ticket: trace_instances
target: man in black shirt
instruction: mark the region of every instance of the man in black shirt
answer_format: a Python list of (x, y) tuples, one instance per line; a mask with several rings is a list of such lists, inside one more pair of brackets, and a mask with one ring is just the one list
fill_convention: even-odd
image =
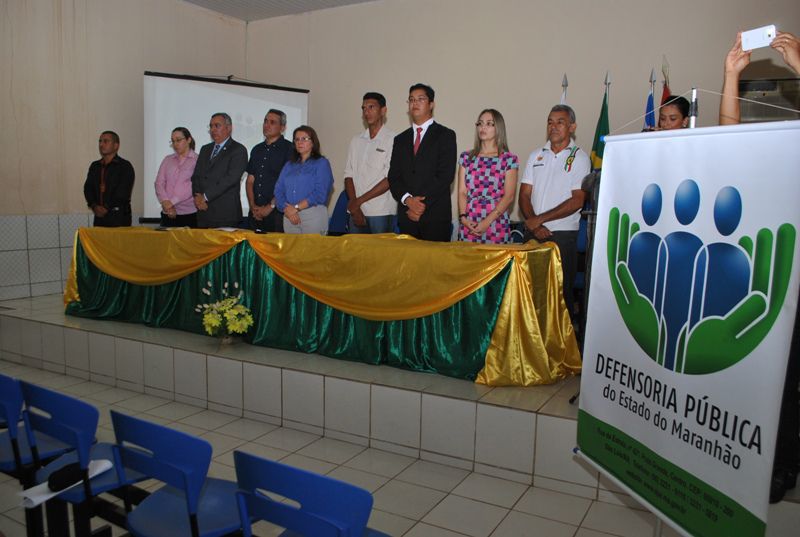
[(120, 143), (119, 137), (114, 131), (104, 131), (100, 136), (98, 143), (101, 159), (91, 163), (84, 186), (84, 194), (88, 205), (94, 213), (94, 226), (115, 227), (130, 226), (132, 222), (131, 209), (131, 197), (135, 176), (134, 170), (130, 162), (117, 155)]
[(263, 129), (265, 141), (253, 147), (247, 169), (246, 191), (250, 209), (248, 220), (249, 228), (256, 230), (283, 232), (283, 214), (276, 208), (274, 198), (274, 187), (285, 162), (291, 158), (293, 153), (293, 144), (282, 136), (286, 128), (286, 114), (280, 110), (270, 109), (264, 118)]

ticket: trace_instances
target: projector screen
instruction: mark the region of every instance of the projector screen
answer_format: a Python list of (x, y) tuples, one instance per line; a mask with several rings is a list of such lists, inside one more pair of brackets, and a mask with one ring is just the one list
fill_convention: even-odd
[[(144, 72), (144, 177), (136, 182), (143, 185), (144, 218), (160, 218), (161, 208), (155, 193), (154, 183), (160, 164), (165, 156), (173, 152), (169, 144), (172, 130), (177, 127), (187, 127), (196, 141), (195, 151), (199, 153), (201, 147), (211, 141), (207, 130), (212, 113), (227, 112), (233, 120), (232, 138), (241, 143), (250, 151), (253, 146), (263, 141), (262, 127), (264, 117), (269, 109), (274, 108), (281, 110), (287, 114), (287, 127), (285, 136), (291, 139), (292, 130), (307, 122), (308, 90), (295, 89), (249, 83), (161, 73)], [(249, 207), (244, 186), (245, 173), (240, 191), (245, 216)]]

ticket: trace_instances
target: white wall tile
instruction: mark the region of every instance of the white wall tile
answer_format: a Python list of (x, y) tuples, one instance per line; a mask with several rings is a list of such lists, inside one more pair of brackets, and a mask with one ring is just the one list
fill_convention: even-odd
[(534, 483), (537, 475), (583, 485), (598, 486), (598, 473), (574, 456), (573, 449), (576, 445), (577, 421), (570, 419), (539, 415), (537, 421), (536, 444), (534, 474)]
[(41, 359), (28, 357), (23, 355), (21, 358), (21, 363), (26, 366), (31, 368), (38, 369), (43, 369), (43, 362)]
[(209, 403), (215, 403), (239, 409), (239, 416), (243, 407), (242, 362), (209, 355), (207, 359), (208, 379), (208, 397)]
[(260, 415), (280, 418), (282, 414), (282, 371), (278, 368), (248, 363), (243, 363), (243, 401), (245, 410), (254, 412)]
[(0, 217), (0, 251), (13, 250), (23, 250), (27, 249), (26, 227), (26, 219), (24, 215), (6, 215)]
[(190, 397), (194, 399), (205, 401), (207, 400), (207, 380), (206, 355), (177, 349), (174, 352), (175, 385), (176, 399), (178, 401), (178, 394)]
[(64, 287), (62, 280), (57, 280), (57, 281), (41, 283), (34, 283), (30, 285), (30, 296), (34, 297), (55, 294), (62, 294)]
[(378, 450), (401, 455), (415, 459), (420, 458), (420, 452), (419, 448), (409, 447), (390, 442), (388, 442), (371, 438), (369, 444), (370, 447)]
[(0, 286), (12, 286), (26, 284), (30, 283), (30, 276), (28, 264), (28, 256), (26, 250), (18, 250), (14, 251), (0, 251)]
[(18, 354), (21, 352), (21, 320), (17, 318), (6, 316), (0, 316), (0, 344), (3, 350)]
[(116, 376), (117, 379), (139, 386), (143, 386), (143, 346), (142, 342), (121, 338), (115, 338), (115, 354)]
[(321, 436), (324, 434), (324, 428), (319, 426), (309, 424), (301, 422), (292, 421), (284, 418), (282, 424), (283, 427), (297, 430), (312, 434), (314, 435)]
[(328, 377), (325, 380), (325, 428), (369, 438), (370, 422), (370, 384)]
[(476, 402), (461, 400), (445, 397), (423, 394), (421, 410), (421, 449), (427, 451), (473, 461), (475, 450)]
[(420, 445), (420, 426), (421, 398), (420, 393), (381, 386), (373, 385), (371, 395), (371, 437), (378, 440), (418, 449)]
[(478, 404), (477, 411), (476, 454), (475, 458), (476, 462), (508, 469), (532, 475), (533, 471), (535, 433), (536, 423), (536, 414), (529, 412), (484, 404)]
[(115, 379), (115, 338), (109, 335), (93, 333), (89, 333), (89, 369), (91, 373), (106, 376)]
[(64, 346), (66, 367), (83, 371), (89, 371), (88, 333), (81, 330), (68, 328), (64, 328)]
[(173, 348), (146, 343), (143, 343), (143, 373), (145, 386), (147, 386), (170, 393), (174, 393), (174, 369)]
[(210, 410), (239, 417), (242, 417), (243, 413), (243, 410), (241, 406), (237, 407), (232, 407), (227, 405), (215, 403), (210, 401), (208, 403), (208, 409)]
[(59, 248), (59, 230), (58, 215), (28, 215), (26, 218), (27, 228), (28, 248), (32, 249), (45, 248)]
[(90, 375), (88, 370), (83, 370), (70, 367), (67, 365), (65, 370), (67, 375), (70, 376), (86, 380), (90, 380)]
[(153, 388), (145, 385), (144, 388), (144, 393), (148, 395), (152, 395), (163, 399), (170, 400), (174, 400), (174, 392), (162, 390), (157, 388)]
[(366, 447), (370, 446), (369, 445), (369, 438), (364, 436), (354, 435), (326, 428), (324, 430), (324, 436), (330, 438)]
[(175, 393), (175, 401), (181, 403), (189, 405), (200, 408), (207, 408), (207, 400), (202, 398), (198, 398), (186, 395)]
[(31, 250), (28, 251), (30, 274), (30, 279), (31, 283), (51, 282), (61, 280), (60, 255), (60, 248), (47, 248), (49, 249)]
[(47, 371), (62, 374), (62, 375), (66, 374), (66, 367), (62, 362), (61, 364), (45, 361), (43, 361), (43, 368)]
[(469, 471), (472, 471), (474, 464), (472, 459), (465, 459), (428, 451), (421, 449), (419, 455), (419, 459), (426, 461), (453, 467)]
[(282, 421), (280, 417), (268, 415), (244, 409), (243, 408), (243, 417), (252, 420), (270, 424), (280, 427), (282, 425)]
[(119, 388), (131, 391), (140, 393), (144, 393), (144, 388), (142, 382), (136, 383), (127, 381), (116, 378), (115, 385)]
[(0, 351), (0, 357), (3, 361), (10, 362), (18, 364), (22, 363), (22, 356), (17, 353), (13, 353), (8, 351), (2, 350), (4, 351)]
[(20, 320), (21, 336), (21, 354), (26, 357), (42, 359), (42, 342), (41, 323), (35, 321), (25, 320)]
[(323, 375), (319, 375), (289, 370), (283, 370), (283, 387), (282, 392), (283, 400), (283, 418), (297, 422), (319, 427), (324, 425)]
[(21, 298), (30, 296), (30, 287), (27, 283), (22, 285), (0, 286), (0, 300), (8, 300), (17, 298)]
[(59, 224), (60, 246), (65, 247), (72, 247), (74, 243), (74, 238), (75, 232), (80, 227), (87, 227), (89, 224), (89, 214), (67, 214), (65, 215), (59, 215)]
[(94, 382), (111, 386), (116, 386), (116, 381), (115, 377), (98, 373), (90, 372), (89, 381)]
[(533, 484), (533, 477), (532, 473), (523, 473), (487, 465), (481, 463), (475, 462), (474, 467), (474, 472), (477, 473), (529, 485)]

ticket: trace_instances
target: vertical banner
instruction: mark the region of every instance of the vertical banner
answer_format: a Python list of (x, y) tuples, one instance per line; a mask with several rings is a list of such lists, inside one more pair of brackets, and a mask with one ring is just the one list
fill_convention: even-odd
[(594, 249), (578, 423), (578, 444), (583, 455), (625, 486), (657, 514), (688, 535), (761, 536), (765, 533), (769, 490), (782, 393), (798, 295), (800, 204), (800, 121), (661, 132), (609, 137), (605, 148)]

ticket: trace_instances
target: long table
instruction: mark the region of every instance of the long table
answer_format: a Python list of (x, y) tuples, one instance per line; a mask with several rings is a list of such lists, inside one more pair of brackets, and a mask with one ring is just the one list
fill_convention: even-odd
[(231, 231), (182, 229), (162, 231), (132, 226), (128, 228), (81, 228), (76, 232), (73, 261), (64, 296), (67, 315), (119, 320), (204, 334), (198, 305), (216, 301), (225, 287), (242, 291), (242, 302), (252, 310), (255, 323), (244, 337), (246, 343), (311, 353), (374, 364), (383, 364), (467, 379), (492, 386), (546, 384), (580, 372), (580, 355), (561, 291), (561, 272), (559, 252), (552, 243), (498, 246), (428, 242), (391, 234), (330, 237), (316, 235), (258, 234), (243, 230)]

